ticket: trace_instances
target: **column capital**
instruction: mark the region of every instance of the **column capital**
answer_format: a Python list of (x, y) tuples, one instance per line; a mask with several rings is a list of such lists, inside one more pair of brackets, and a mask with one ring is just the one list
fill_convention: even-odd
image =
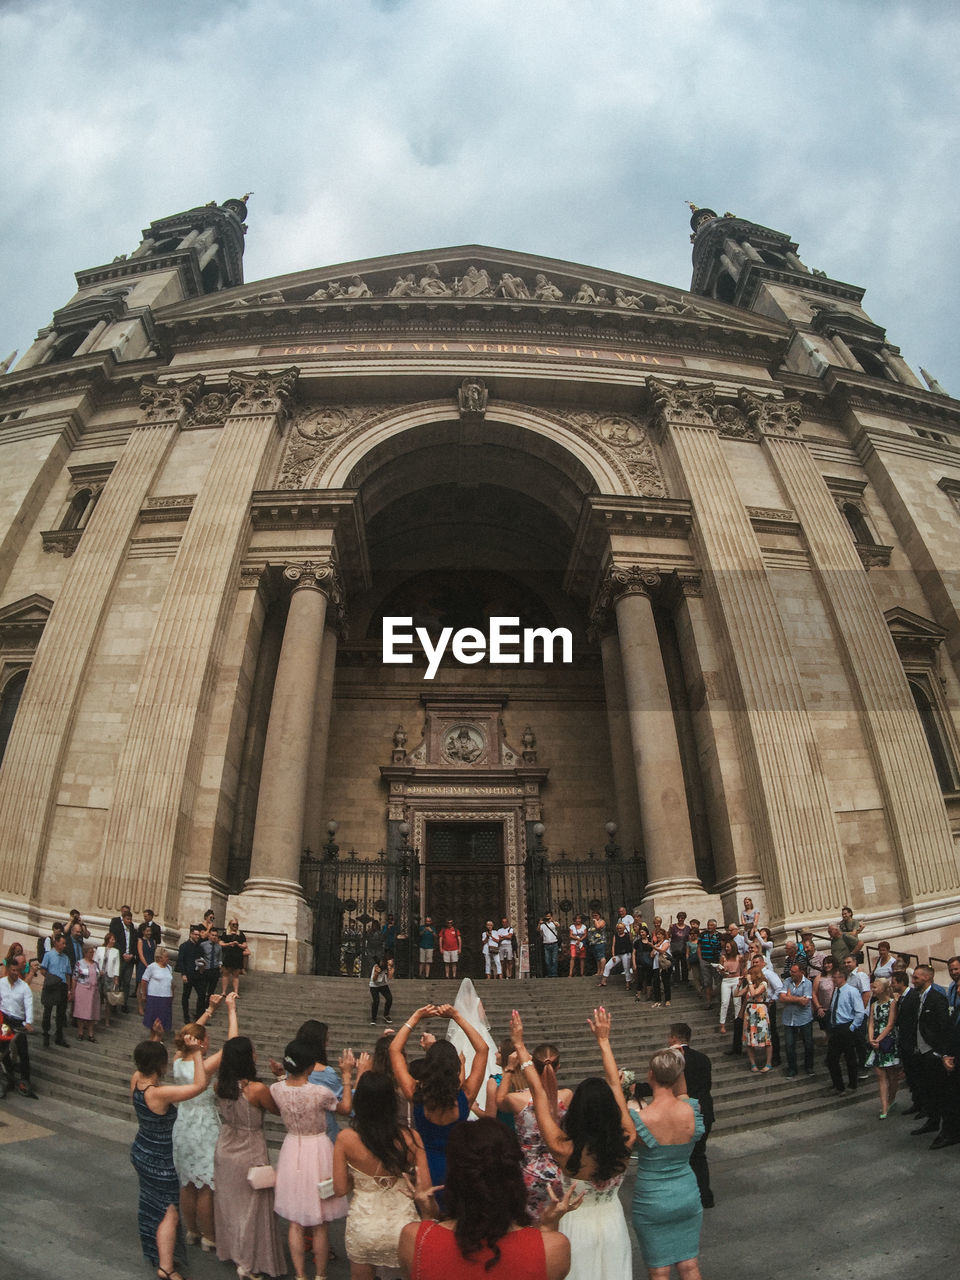
[(265, 415), (274, 414), (284, 417), (290, 408), (300, 371), (295, 365), (274, 373), (259, 372), (252, 374), (235, 371), (228, 373), (228, 389), (233, 401), (230, 411), (231, 416)]
[(324, 595), (339, 617), (343, 612), (344, 593), (343, 584), (336, 564), (331, 560), (323, 561), (308, 561), (286, 564), (283, 570), (283, 578), (293, 584), (293, 593), (305, 589), (318, 590)]
[(650, 375), (645, 381), (651, 404), (650, 428), (662, 437), (668, 426), (679, 423), (688, 426), (715, 428), (714, 418), (716, 395), (716, 389), (713, 383), (690, 385), (681, 380), (669, 383)]
[(760, 437), (785, 437), (795, 440), (800, 438), (801, 409), (799, 400), (789, 400), (776, 396), (760, 396), (742, 386), (738, 391), (737, 402), (751, 427)]
[(175, 421), (192, 408), (199, 396), (204, 384), (203, 374), (183, 380), (158, 383), (155, 377), (143, 378), (139, 388), (139, 401), (142, 412), (142, 426)]
[(614, 628), (613, 611), (618, 600), (630, 595), (641, 595), (649, 598), (661, 587), (663, 580), (660, 571), (656, 567), (637, 565), (619, 565), (615, 563), (608, 566), (592, 603), (589, 616), (590, 631), (599, 638)]

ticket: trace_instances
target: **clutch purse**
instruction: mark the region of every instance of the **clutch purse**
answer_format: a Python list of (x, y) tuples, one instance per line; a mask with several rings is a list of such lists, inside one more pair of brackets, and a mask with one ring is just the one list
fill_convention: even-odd
[(266, 1189), (274, 1187), (276, 1183), (276, 1170), (269, 1164), (258, 1166), (254, 1166), (249, 1169), (246, 1179), (254, 1190)]

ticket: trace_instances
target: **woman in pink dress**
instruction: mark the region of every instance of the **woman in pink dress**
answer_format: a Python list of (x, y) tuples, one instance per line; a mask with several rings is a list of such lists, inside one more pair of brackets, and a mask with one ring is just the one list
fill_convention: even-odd
[(84, 943), (82, 959), (78, 960), (74, 969), (74, 1017), (77, 1023), (79, 1039), (88, 1038), (92, 1043), (96, 1040), (94, 1029), (100, 1017), (99, 967), (94, 958), (96, 949), (94, 943)]
[[(352, 1108), (352, 1076), (356, 1062), (350, 1049), (341, 1054), (339, 1065), (343, 1081), (343, 1094), (341, 1100), (326, 1086), (311, 1084), (308, 1078), (316, 1063), (313, 1047), (296, 1040), (287, 1045), (283, 1061), (287, 1076), (272, 1085), (269, 1090), (287, 1130), (277, 1164), (275, 1194), (275, 1211), (289, 1223), (288, 1241), (297, 1279), (305, 1276), (306, 1249), (304, 1228), (312, 1228), (314, 1257), (317, 1277), (325, 1277), (329, 1252), (328, 1222), (348, 1216), (348, 1200), (332, 1195), (333, 1145), (326, 1131), (326, 1114), (332, 1111), (348, 1116)], [(360, 1073), (369, 1066), (369, 1055), (361, 1054)], [(320, 1183), (327, 1183), (324, 1196), (318, 1188)]]

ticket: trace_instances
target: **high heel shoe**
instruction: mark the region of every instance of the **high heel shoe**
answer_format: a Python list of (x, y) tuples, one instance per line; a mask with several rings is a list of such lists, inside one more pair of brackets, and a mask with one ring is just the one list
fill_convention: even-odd
[(216, 1250), (216, 1242), (208, 1238), (201, 1234), (198, 1239), (201, 1250), (205, 1252), (210, 1252)]

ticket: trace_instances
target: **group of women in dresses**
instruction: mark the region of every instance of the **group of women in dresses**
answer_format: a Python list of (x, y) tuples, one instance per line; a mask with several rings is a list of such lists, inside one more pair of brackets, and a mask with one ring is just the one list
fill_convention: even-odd
[[(137, 1047), (131, 1092), (140, 1127), (131, 1157), (140, 1177), (140, 1229), (143, 1252), (163, 1280), (181, 1277), (187, 1243), (196, 1243), (236, 1266), (238, 1277), (287, 1274), (277, 1220), (285, 1218), (295, 1275), (304, 1277), (311, 1246), (318, 1278), (327, 1275), (329, 1222), (346, 1217), (346, 1248), (353, 1280), (374, 1280), (383, 1267), (423, 1280), (449, 1280), (480, 1273), (520, 1280), (631, 1280), (631, 1246), (619, 1195), (632, 1150), (641, 1151), (632, 1218), (651, 1279), (665, 1280), (674, 1264), (683, 1280), (697, 1280), (702, 1210), (688, 1155), (704, 1130), (697, 1103), (677, 1093), (683, 1072), (682, 1050), (666, 1049), (652, 1057), (648, 1077), (652, 1098), (644, 1111), (627, 1105), (610, 1041), (610, 1015), (600, 1008), (588, 1022), (600, 1052), (603, 1075), (585, 1080), (573, 1091), (558, 1087), (559, 1051), (548, 1043), (527, 1052), (520, 1015), (514, 1014), (497, 1089), (485, 1089), (493, 1067), (482, 1008), (473, 996), (473, 1022), (457, 1006), (427, 1005), (410, 1015), (374, 1066), (369, 1055), (340, 1055), (341, 1083), (326, 1061), (325, 1025), (306, 1022), (273, 1069), (278, 1078), (270, 1087), (258, 1080), (254, 1045), (238, 1032), (235, 997), (228, 995), (229, 1037), (221, 1052), (210, 1055), (205, 1017), (179, 1032), (173, 1084), (163, 1083), (167, 1051), (156, 1038)], [(272, 1182), (263, 1127), (264, 1113), (279, 1114), (287, 1131)], [(411, 1035), (432, 1019), (448, 1019), (452, 1040), (420, 1035), (423, 1058), (408, 1064), (405, 1051)], [(353, 1117), (332, 1145), (327, 1122), (336, 1114)], [(464, 1125), (472, 1108), (485, 1114)], [(406, 1124), (405, 1103), (410, 1103), (413, 1125)]]

